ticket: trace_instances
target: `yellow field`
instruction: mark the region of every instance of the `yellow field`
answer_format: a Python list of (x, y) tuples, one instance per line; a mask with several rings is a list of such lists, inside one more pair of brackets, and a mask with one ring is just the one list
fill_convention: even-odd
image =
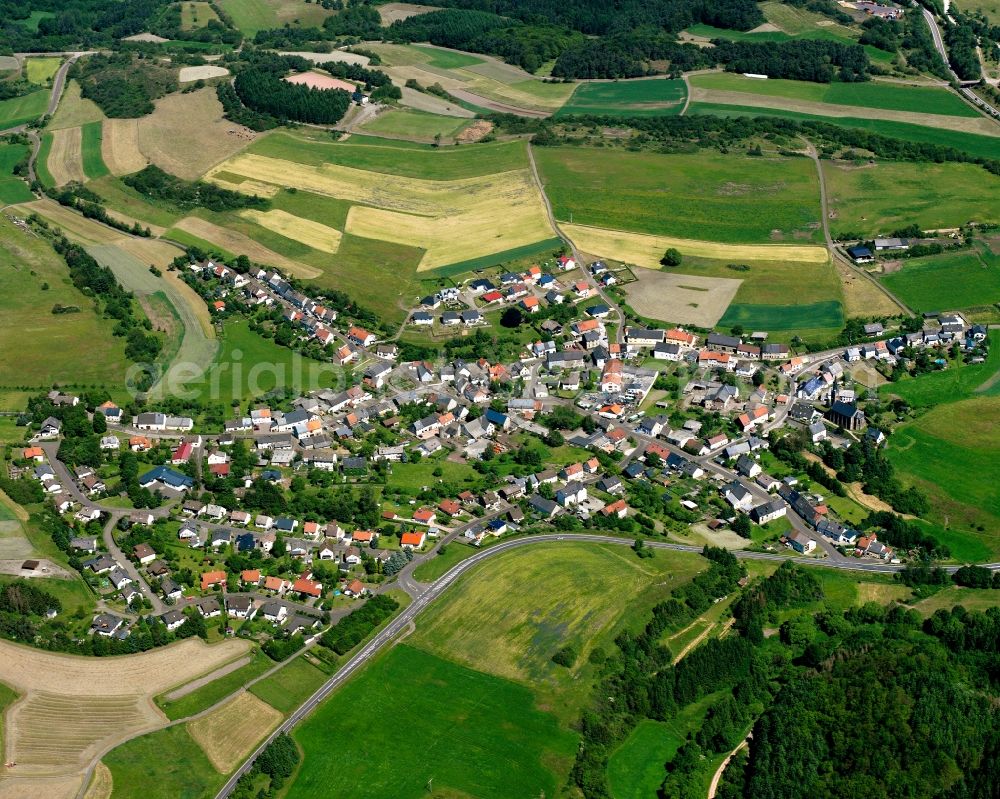
[(51, 80), (57, 71), (62, 61), (62, 57), (34, 57), (25, 59), (25, 70), (27, 79), (31, 82), (40, 85), (47, 85)]
[(333, 254), (338, 251), (343, 234), (338, 230), (314, 221), (302, 218), (281, 210), (274, 209), (266, 212), (245, 209), (240, 215), (289, 239), (300, 242), (322, 252)]
[(91, 782), (83, 799), (110, 799), (113, 789), (113, 779), (110, 770), (100, 761), (95, 768)]
[(0, 671), (8, 684), (24, 698), (8, 710), (5, 721), (5, 762), (17, 762), (16, 777), (49, 777), (79, 774), (103, 751), (129, 735), (162, 727), (167, 720), (152, 702), (152, 697), (181, 683), (188, 682), (247, 652), (246, 642), (226, 641), (210, 647), (195, 638), (171, 646), (132, 656), (88, 658), (52, 653), (0, 641)]
[(196, 217), (187, 217), (176, 223), (175, 228), (179, 229), (224, 249), (233, 254), (245, 254), (255, 262), (275, 266), (295, 277), (308, 278), (315, 278), (322, 272), (318, 269), (307, 266), (274, 252), (241, 233), (222, 227)]
[(63, 93), (56, 111), (46, 129), (55, 130), (74, 127), (104, 119), (103, 111), (92, 101), (82, 98), (80, 87), (76, 80), (70, 80)]
[(222, 706), (202, 717), (187, 724), (187, 728), (191, 736), (201, 747), (217, 771), (227, 775), (250, 754), (258, 743), (282, 721), (283, 714), (249, 692), (243, 692)]
[(845, 314), (848, 318), (858, 316), (891, 316), (900, 313), (901, 309), (869, 279), (859, 274), (849, 266), (835, 259), (834, 263), (841, 281)]
[(767, 244), (753, 245), (737, 245), (626, 232), (580, 225), (560, 224), (561, 229), (579, 249), (589, 254), (610, 258), (646, 268), (661, 269), (659, 262), (667, 248), (675, 248), (685, 255), (723, 260), (727, 259), (764, 261), (775, 260), (805, 263), (826, 263), (829, 257), (825, 248), (819, 246)]
[(144, 168), (149, 162), (139, 149), (138, 119), (109, 119), (104, 120), (102, 127), (102, 158), (113, 175), (118, 176), (134, 173)]
[(528, 170), (516, 170), (488, 176), (446, 181), (435, 181), (364, 171), (332, 164), (310, 166), (258, 155), (242, 154), (220, 165), (217, 170), (246, 176), (255, 180), (309, 191), (375, 207), (354, 206), (348, 214), (345, 233), (420, 247), (427, 251), (417, 269), (423, 271), (552, 238), (542, 198)]
[(222, 108), (214, 89), (207, 88), (186, 94), (171, 94), (155, 102), (155, 112), (138, 120), (137, 149), (148, 160), (170, 173), (189, 180), (197, 179), (209, 169), (250, 144), (259, 135), (222, 117)]
[(47, 166), (57, 186), (61, 186), (73, 181), (85, 182), (86, 176), (83, 169), (82, 158), (82, 131), (80, 127), (73, 127), (54, 131), (52, 144), (48, 159)]

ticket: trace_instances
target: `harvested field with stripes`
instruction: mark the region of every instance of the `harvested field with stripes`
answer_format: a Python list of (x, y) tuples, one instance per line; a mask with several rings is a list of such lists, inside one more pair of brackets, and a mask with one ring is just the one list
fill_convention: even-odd
[(282, 721), (283, 714), (249, 692), (243, 692), (222, 706), (202, 717), (187, 724), (188, 731), (193, 739), (199, 744), (212, 764), (219, 773), (226, 774), (238, 766), (262, 739)]
[(54, 131), (52, 135), (52, 144), (48, 159), (47, 166), (57, 186), (61, 186), (74, 181), (82, 182), (86, 180), (82, 159), (82, 132), (80, 127), (73, 127)]
[(265, 212), (250, 210), (241, 212), (241, 216), (251, 220), (259, 225), (294, 241), (300, 242), (322, 252), (334, 254), (339, 248), (342, 237), (341, 231), (314, 221), (302, 218), (281, 210), (274, 209)]
[(102, 158), (113, 175), (118, 176), (134, 173), (144, 168), (149, 162), (139, 149), (138, 119), (105, 119), (103, 123), (102, 140)]

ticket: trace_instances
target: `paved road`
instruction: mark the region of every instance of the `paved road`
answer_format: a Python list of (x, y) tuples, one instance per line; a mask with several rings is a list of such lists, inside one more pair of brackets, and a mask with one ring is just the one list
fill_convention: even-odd
[(152, 614), (161, 615), (170, 609), (149, 586), (134, 563), (130, 560), (117, 544), (114, 537), (114, 532), (119, 521), (125, 514), (124, 512), (112, 513), (103, 530), (103, 537), (104, 543), (109, 553), (126, 572), (152, 606)]
[[(224, 799), (230, 795), (239, 780), (252, 766), (255, 759), (278, 735), (288, 732), (307, 716), (334, 691), (343, 684), (411, 624), (415, 618), (461, 576), (484, 561), (501, 553), (525, 546), (566, 541), (631, 546), (630, 540), (608, 536), (567, 533), (537, 535), (503, 541), (461, 562), (432, 584), (368, 643), (352, 657), (319, 689), (295, 711), (252, 753), (248, 759), (230, 778), (217, 794), (215, 799)], [(904, 566), (871, 561), (851, 560), (832, 562), (796, 559), (795, 564), (805, 566), (815, 566), (873, 573), (896, 573)], [(746, 559), (785, 562), (788, 556), (761, 552), (733, 551), (735, 556)], [(697, 553), (703, 551), (701, 547), (659, 542), (646, 542), (650, 548)], [(995, 570), (1000, 564), (987, 564)]]

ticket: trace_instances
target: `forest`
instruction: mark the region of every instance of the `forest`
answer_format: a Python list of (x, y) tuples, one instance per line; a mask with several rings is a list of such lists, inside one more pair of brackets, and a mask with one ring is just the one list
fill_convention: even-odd
[(107, 116), (117, 118), (135, 118), (150, 114), (154, 109), (153, 101), (177, 89), (178, 85), (174, 70), (151, 59), (139, 59), (128, 53), (116, 53), (110, 55), (96, 54), (73, 64), (68, 75), (78, 80), (83, 97), (94, 101)]
[[(34, 52), (106, 48), (113, 46), (118, 40), (147, 30), (151, 20), (166, 6), (175, 0), (0, 0), (0, 52)], [(35, 12), (45, 12), (52, 15), (39, 19), (37, 32), (22, 23)]]

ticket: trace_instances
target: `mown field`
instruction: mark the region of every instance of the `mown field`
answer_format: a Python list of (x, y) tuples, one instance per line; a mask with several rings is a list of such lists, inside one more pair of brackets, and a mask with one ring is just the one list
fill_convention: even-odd
[[(288, 790), (287, 798), (346, 795), (363, 799), (382, 799), (387, 796), (408, 799), (426, 796), (431, 779), (435, 794), (500, 799), (516, 796), (555, 796), (575, 755), (577, 735), (560, 727), (552, 715), (536, 708), (531, 689), (504, 679), (460, 666), (402, 643), (377, 658), (365, 670), (321, 705), (293, 734), (304, 753), (304, 762)], [(330, 739), (334, 727), (338, 739), (350, 743), (350, 757)], [(389, 708), (391, 712), (360, 713), (359, 708)]]
[(996, 202), (1000, 191), (1000, 176), (995, 176), (976, 165), (956, 163), (900, 163), (882, 162), (864, 165), (844, 162), (822, 161), (830, 212), (836, 216), (831, 222), (831, 231), (836, 239), (839, 230), (868, 236), (885, 235), (915, 223), (923, 230), (958, 227), (969, 222), (1000, 222), (1000, 205)]
[(768, 97), (828, 104), (948, 116), (978, 118), (979, 114), (952, 92), (943, 87), (921, 86), (876, 82), (852, 83), (834, 82), (827, 84), (778, 79), (759, 80), (732, 73), (712, 73), (691, 76), (690, 80), (693, 88), (746, 93)]
[(899, 269), (881, 276), (880, 280), (905, 303), (918, 312), (957, 310), (979, 307), (1000, 302), (1000, 258), (981, 246), (968, 250), (962, 250), (934, 256), (902, 260)]
[(191, 736), (185, 725), (179, 725), (137, 738), (113, 750), (102, 759), (113, 776), (113, 788), (110, 799), (132, 799), (137, 796), (153, 799), (202, 799), (213, 794), (226, 780), (215, 770), (208, 758)]
[[(996, 454), (1000, 445), (1000, 427), (995, 423), (1000, 416), (1000, 399), (994, 391), (992, 396), (983, 396), (941, 405), (896, 429), (889, 441), (887, 454), (905, 481), (917, 485), (932, 498), (929, 519), (945, 529), (954, 528), (971, 533), (981, 541), (983, 551), (973, 553), (980, 559), (1000, 553), (1000, 467), (997, 463)], [(971, 553), (964, 551), (952, 553), (960, 557)]]
[(284, 27), (287, 24), (297, 27), (318, 26), (331, 13), (318, 4), (309, 4), (301, 0), (221, 0), (220, 4), (222, 8), (232, 19), (236, 27), (246, 36), (252, 37), (260, 30)]
[(104, 115), (100, 108), (91, 100), (82, 98), (80, 84), (75, 80), (70, 80), (66, 85), (55, 113), (47, 126), (47, 130), (52, 130), (79, 126), (91, 122), (104, 120)]
[(686, 83), (682, 80), (643, 79), (637, 80), (579, 83), (570, 98), (556, 113), (556, 117), (577, 114), (587, 114), (617, 116), (653, 116), (676, 115), (683, 110), (687, 96)]
[(37, 85), (47, 85), (55, 75), (62, 61), (62, 57), (32, 57), (25, 59), (24, 65), (24, 73), (28, 81)]
[(920, 124), (881, 119), (840, 116), (825, 116), (820, 114), (799, 112), (782, 108), (698, 101), (691, 101), (688, 106), (686, 114), (705, 114), (736, 117), (745, 116), (753, 117), (766, 116), (806, 121), (816, 121), (851, 128), (858, 128), (912, 142), (934, 144), (956, 148), (980, 157), (993, 158), (1000, 156), (1000, 138), (973, 132), (938, 128)]
[[(49, 386), (54, 382), (121, 384), (128, 364), (125, 358), (123, 340), (112, 336), (110, 325), (95, 314), (93, 302), (72, 286), (65, 263), (43, 240), (30, 236), (19, 230), (7, 218), (0, 218), (0, 314), (5, 322), (0, 328), (0, 374), (4, 375), (4, 382), (14, 385)], [(51, 312), (55, 305), (78, 308), (79, 312), (58, 314)]]
[(451, 140), (469, 125), (468, 120), (411, 110), (391, 110), (379, 115), (361, 127), (365, 132), (375, 135), (401, 138), (430, 143), (437, 137), (446, 140)]
[(557, 220), (633, 232), (729, 243), (817, 242), (821, 240), (818, 176), (808, 159), (762, 158), (706, 152), (667, 155), (591, 148), (547, 147), (533, 151)]
[(922, 375), (916, 378), (909, 378), (882, 386), (879, 391), (881, 397), (898, 396), (914, 407), (932, 407), (974, 397), (978, 395), (995, 396), (1000, 395), (1000, 378), (994, 377), (1000, 374), (1000, 332), (991, 331), (989, 353), (985, 363), (951, 368)]

